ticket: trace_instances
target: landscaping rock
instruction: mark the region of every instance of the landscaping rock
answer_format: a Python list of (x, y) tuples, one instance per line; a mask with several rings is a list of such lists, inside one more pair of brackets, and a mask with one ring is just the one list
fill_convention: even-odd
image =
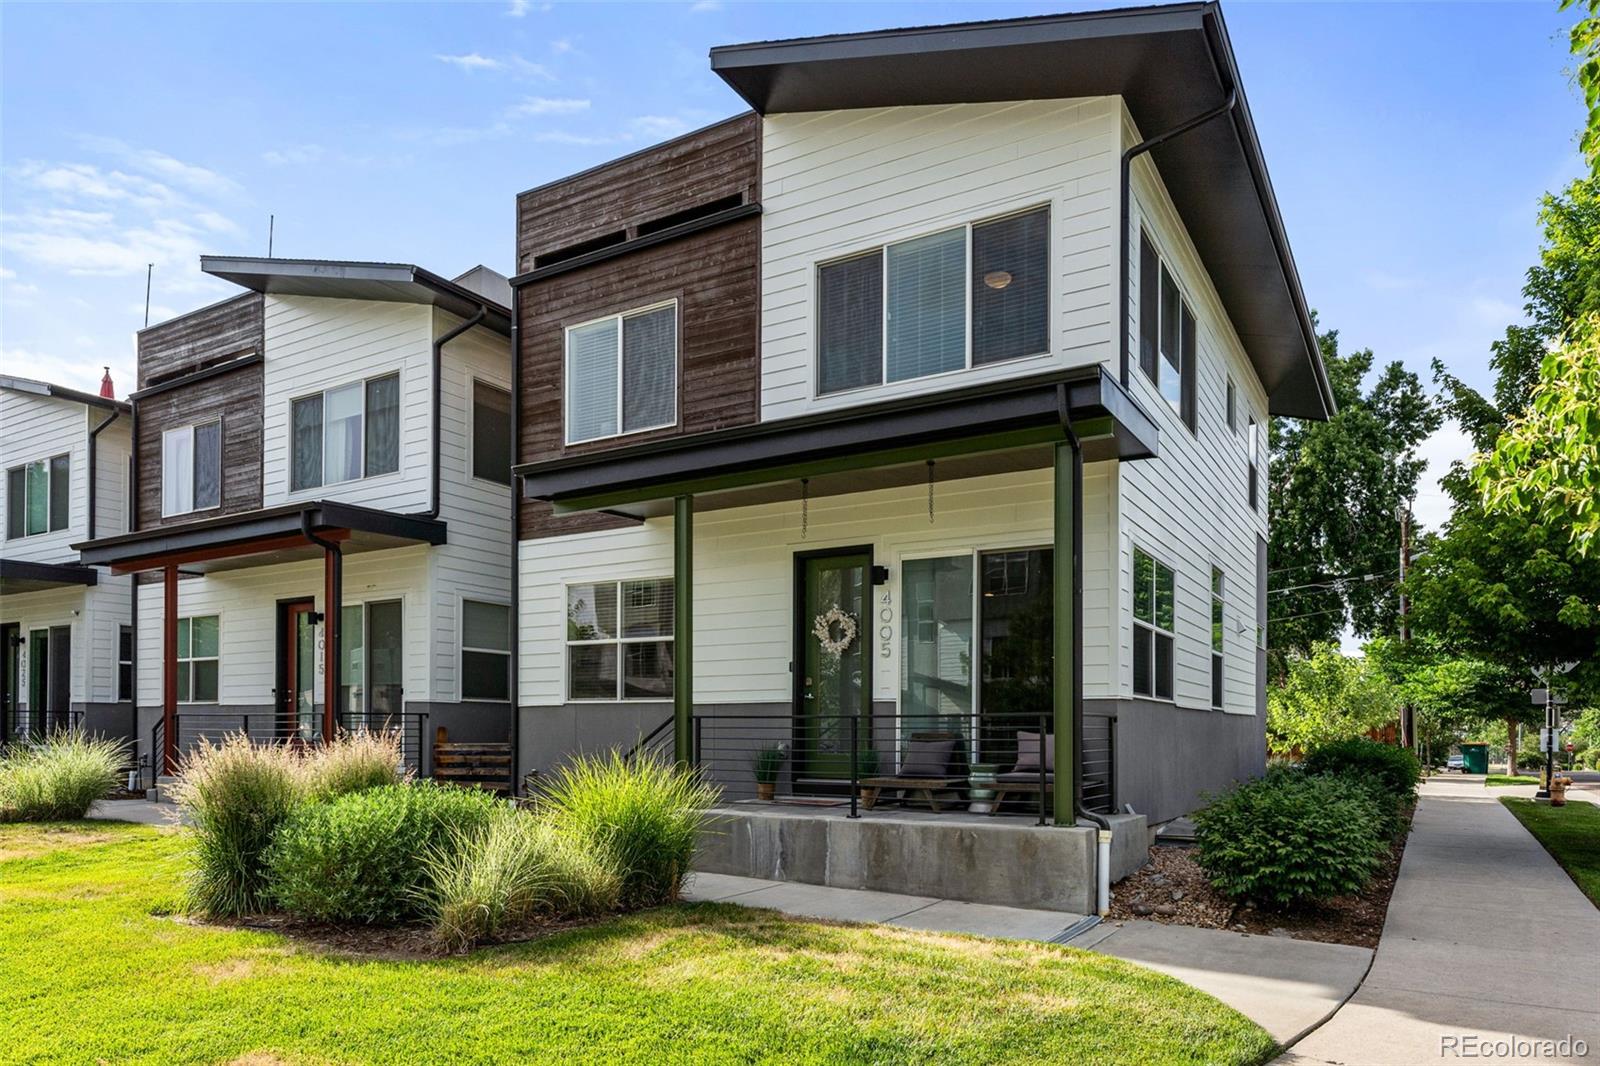
[(1141, 917), (1148, 916), (1154, 912), (1155, 908), (1143, 902), (1135, 902), (1130, 907), (1131, 912), (1135, 915)]
[(1161, 904), (1154, 907), (1154, 913), (1160, 916), (1169, 917), (1177, 915), (1177, 908), (1171, 904)]

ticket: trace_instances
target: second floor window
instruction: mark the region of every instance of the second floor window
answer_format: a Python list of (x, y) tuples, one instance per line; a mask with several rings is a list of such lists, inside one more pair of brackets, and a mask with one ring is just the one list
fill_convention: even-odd
[(7, 472), (6, 523), (6, 537), (11, 539), (63, 530), (68, 526), (70, 494), (70, 459), (68, 455), (61, 455), (10, 468)]
[(566, 330), (566, 443), (571, 444), (669, 426), (676, 423), (677, 307), (674, 302), (611, 316)]
[(1247, 422), (1246, 444), (1247, 452), (1247, 494), (1249, 506), (1253, 509), (1259, 509), (1258, 471), (1259, 439), (1260, 433), (1258, 425), (1253, 416), (1249, 416)]
[(1191, 430), (1197, 427), (1196, 381), (1197, 371), (1197, 333), (1195, 317), (1166, 264), (1162, 262), (1147, 234), (1141, 233), (1140, 262), (1139, 362), (1142, 370)]
[(162, 468), (161, 491), (163, 516), (180, 515), (219, 506), (221, 489), (221, 421), (211, 421), (165, 431), (162, 436)]
[(1173, 699), (1174, 669), (1175, 578), (1173, 570), (1142, 550), (1134, 548), (1133, 629), (1133, 690), (1135, 694), (1163, 699)]
[(510, 395), (507, 391), (474, 379), (473, 388), (471, 463), (474, 477), (507, 485), (511, 483), (512, 424)]
[(399, 469), (399, 374), (390, 374), (293, 399), (291, 403), (291, 491), (392, 473)]
[(820, 266), (817, 279), (818, 321), (818, 395), (823, 395), (975, 367), (1048, 352), (1048, 206), (1001, 218), (959, 227), (884, 246), (871, 252)]

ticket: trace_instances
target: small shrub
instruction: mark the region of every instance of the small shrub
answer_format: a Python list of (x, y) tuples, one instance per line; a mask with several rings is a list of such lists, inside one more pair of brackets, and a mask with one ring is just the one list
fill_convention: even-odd
[(127, 748), (123, 741), (88, 736), (81, 731), (64, 731), (50, 735), (39, 745), (11, 747), (0, 760), (0, 822), (77, 820), (85, 817), (93, 803), (104, 798), (116, 787), (127, 759)]
[(720, 791), (692, 770), (679, 769), (659, 759), (643, 758), (631, 761), (614, 752), (608, 756), (577, 759), (555, 773), (545, 792), (550, 818), (557, 827), (610, 862), (621, 876), (621, 904), (626, 907), (648, 907), (677, 899), (708, 809), (715, 803)]
[(314, 748), (306, 758), (307, 792), (309, 798), (321, 800), (378, 787), (403, 783), (410, 775), (404, 770), (400, 736), (395, 732), (358, 730), (339, 734), (333, 742)]
[(1342, 775), (1319, 775), (1280, 771), (1260, 780), (1237, 786), (1194, 814), (1198, 862), (1209, 875), (1214, 886), (1229, 896), (1285, 908), (1361, 890), (1379, 868), (1387, 845), (1383, 810), (1374, 800), (1370, 789)]
[(556, 920), (594, 916), (616, 907), (621, 889), (621, 875), (601, 856), (545, 819), (515, 808), (503, 807), (476, 833), (457, 833), (445, 846), (431, 850), (426, 859), (428, 917), (441, 940), (452, 949), (463, 950), (478, 942), (497, 938), (538, 918)]
[(1308, 753), (1304, 765), (1307, 772), (1314, 775), (1343, 774), (1374, 778), (1393, 796), (1403, 800), (1413, 796), (1421, 776), (1420, 762), (1409, 749), (1363, 738), (1338, 741), (1320, 746)]
[(785, 748), (780, 745), (768, 745), (758, 751), (755, 761), (755, 781), (762, 784), (772, 784), (777, 781), (787, 756)]
[(266, 897), (283, 910), (302, 919), (340, 923), (392, 924), (422, 915), (428, 868), (424, 858), (458, 835), (471, 835), (484, 827), (500, 802), (486, 792), (428, 783), (389, 785), (302, 805), (283, 822), (263, 860), (266, 871)]
[(203, 738), (180, 766), (175, 789), (176, 801), (193, 825), (195, 849), (188, 894), (189, 908), (213, 917), (230, 917), (262, 910), (266, 883), (263, 856), (280, 825), (301, 801), (305, 790), (304, 766), (298, 754), (284, 745), (255, 745), (242, 733), (227, 735), (218, 746)]

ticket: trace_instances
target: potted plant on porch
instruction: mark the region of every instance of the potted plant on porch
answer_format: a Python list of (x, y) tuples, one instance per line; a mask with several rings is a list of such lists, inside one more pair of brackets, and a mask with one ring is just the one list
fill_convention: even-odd
[(757, 799), (765, 801), (774, 800), (777, 779), (787, 755), (785, 747), (779, 744), (765, 746), (759, 750), (756, 756), (754, 772), (756, 781)]

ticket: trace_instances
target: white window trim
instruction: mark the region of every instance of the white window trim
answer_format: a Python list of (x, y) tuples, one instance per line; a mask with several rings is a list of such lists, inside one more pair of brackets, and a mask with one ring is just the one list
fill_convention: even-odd
[[(162, 436), (161, 488), (162, 494), (162, 518), (220, 510), (222, 504), (223, 460), (221, 421), (219, 417), (202, 420), (192, 424), (163, 431)], [(189, 450), (190, 462), (189, 473), (191, 504), (193, 500), (193, 485), (196, 454), (195, 449), (195, 432), (198, 428), (210, 425), (218, 425), (218, 503), (202, 507), (191, 506), (187, 511), (166, 511), (166, 489), (168, 472), (165, 463), (165, 439), (169, 434), (187, 433), (189, 440)]]
[[(682, 381), (682, 322), (678, 298), (664, 300), (568, 325), (563, 328), (563, 438), (566, 445), (586, 444), (595, 441), (615, 439), (672, 427), (679, 424), (679, 393)], [(672, 395), (672, 417), (670, 421), (629, 430), (624, 429), (623, 320), (667, 308), (674, 308), (673, 354), (674, 376)], [(617, 321), (616, 357), (617, 361), (616, 432), (577, 439), (572, 439), (570, 352), (571, 334), (577, 330), (613, 319)]]
[[(1053, 200), (1044, 200), (996, 214), (886, 240), (874, 248), (862, 249), (816, 261), (811, 270), (812, 335), (811, 390), (813, 401), (826, 401), (876, 390), (902, 389), (915, 383), (938, 380), (994, 367), (1018, 365), (1030, 360), (1048, 359), (1053, 350), (1051, 339), (1053, 328), (1046, 328), (1046, 349), (975, 366), (972, 357), (972, 260), (973, 228), (1044, 209), (1047, 215), (1046, 245), (1051, 283), (1046, 286), (1046, 322), (1053, 324), (1055, 257), (1052, 240), (1055, 215)], [(952, 231), (965, 230), (964, 343), (964, 365), (950, 370), (891, 381), (888, 375), (888, 249), (894, 246)], [(821, 323), (820, 274), (825, 267), (874, 256), (880, 259), (881, 318), (880, 337), (880, 375), (879, 382), (825, 392), (821, 391)]]
[[(72, 452), (68, 451), (6, 467), (7, 481), (11, 472), (22, 468), (24, 488), (22, 512), (23, 520), (23, 531), (17, 539), (45, 536), (70, 530), (72, 522), (70, 497), (71, 493)], [(46, 529), (37, 533), (27, 533), (27, 481), (26, 468), (39, 463), (44, 464), (46, 483)], [(50, 502), (53, 478), (52, 465), (57, 458), (66, 458), (68, 462), (69, 501), (66, 524), (58, 528), (50, 528)], [(10, 498), (5, 501), (8, 509), (7, 518), (9, 522)], [(5, 491), (9, 492), (8, 484)]]
[[(1194, 310), (1195, 305), (1182, 276), (1175, 268), (1173, 259), (1166, 251), (1152, 228), (1148, 216), (1141, 216), (1139, 226), (1141, 232), (1147, 239), (1158, 260), (1157, 281), (1158, 288), (1163, 274), (1172, 278), (1181, 306), (1188, 309), (1195, 322), (1195, 352), (1191, 353), (1190, 372), (1198, 375), (1201, 320)], [(1161, 301), (1159, 287), (1156, 299), (1157, 318), (1155, 333), (1157, 345), (1155, 379), (1143, 375), (1155, 389), (1157, 395), (1176, 416), (1185, 429), (1198, 437), (1200, 420), (1197, 410), (1195, 427), (1190, 429), (1183, 417), (1182, 402), (1182, 352), (1179, 353), (1179, 380), (1178, 399), (1174, 401), (1166, 396), (1161, 387), (1165, 358), (1160, 348), (1161, 328)], [(1137, 300), (1131, 313), (1138, 317), (1140, 304)], [(1181, 349), (1181, 308), (1178, 330)], [(1198, 378), (1193, 386), (1197, 394), (1197, 407), (1199, 383)], [(1138, 272), (1130, 270), (1130, 277)], [(1139, 363), (1136, 357), (1132, 362)]]
[[(180, 615), (178, 621), (191, 620), (191, 654), (188, 658), (174, 656), (174, 665), (183, 662), (202, 662), (215, 661), (217, 665), (217, 699), (202, 701), (180, 699), (176, 702), (181, 706), (223, 706), (222, 693), (221, 651), (223, 644), (223, 619), (221, 610), (200, 614)], [(217, 656), (192, 656), (193, 646), (192, 621), (196, 618), (207, 618), (212, 617), (217, 618)], [(193, 686), (193, 670), (191, 666), (190, 679), (190, 689), (192, 694)]]
[[(620, 637), (622, 603), (621, 585), (628, 582), (675, 581), (673, 575), (647, 574), (617, 578), (604, 578), (591, 580), (573, 579), (561, 584), (562, 654), (562, 690), (566, 703), (591, 705), (644, 704), (670, 702), (670, 698), (627, 697), (621, 694), (623, 689), (623, 666), (621, 645), (656, 643), (666, 640), (672, 643), (676, 650), (677, 630), (674, 604), (674, 631), (671, 637), (655, 635), (643, 637)], [(609, 582), (617, 587), (618, 605), (617, 636), (592, 640), (570, 640), (565, 635), (570, 599), (569, 589), (576, 585), (592, 586)], [(618, 645), (617, 696), (613, 698), (597, 697), (572, 697), (571, 692), (570, 657), (566, 649), (576, 646), (599, 646)]]
[(1176, 705), (1178, 672), (1177, 666), (1178, 638), (1176, 629), (1168, 630), (1141, 619), (1136, 615), (1135, 600), (1137, 594), (1136, 581), (1136, 553), (1143, 553), (1173, 574), (1173, 621), (1176, 628), (1179, 613), (1177, 568), (1160, 555), (1135, 542), (1130, 553), (1129, 616), (1133, 630), (1143, 627), (1150, 630), (1153, 634), (1171, 637), (1173, 644), (1173, 664), (1172, 695), (1164, 697), (1155, 694), (1155, 665), (1154, 644), (1152, 640), (1151, 666), (1152, 692), (1148, 694), (1138, 693), (1134, 688), (1134, 676), (1133, 647), (1130, 640), (1129, 680), (1130, 684), (1129, 692), (1135, 698)]
[[(512, 606), (509, 601), (483, 597), (462, 595), (457, 597), (456, 630), (456, 694), (458, 702), (496, 705), (516, 702), (516, 692), (510, 688), (512, 659), (517, 653), (517, 625)], [(464, 696), (465, 653), (470, 652), (501, 655), (506, 659), (506, 671), (509, 697), (505, 700)], [(465, 607), (468, 602), (480, 605), (502, 607), (507, 611), (507, 627), (508, 649), (483, 648), (468, 646), (465, 640)]]
[[(398, 479), (405, 474), (405, 451), (400, 439), (404, 428), (405, 376), (403, 369), (394, 369), (294, 395), (287, 400), (285, 430), (287, 441), (288, 465), (285, 475), (290, 497), (304, 497), (329, 487), (367, 481), (381, 483), (386, 479)], [(361, 384), (362, 422), (362, 475), (331, 482), (327, 477), (327, 394), (355, 384)], [(366, 438), (369, 415), (367, 404), (367, 384), (389, 377), (397, 378), (397, 465), (396, 470), (374, 475), (366, 473), (368, 456)], [(317, 396), (322, 397), (323, 406), (322, 429), (322, 481), (317, 485), (293, 489), (295, 449), (293, 411), (295, 402)]]
[[(469, 372), (467, 376), (466, 408), (467, 412), (466, 453), (466, 474), (470, 480), (502, 491), (515, 485), (517, 478), (513, 473), (506, 483), (480, 477), (475, 473), (475, 436), (476, 414), (475, 394), (477, 385), (481, 384), (507, 394), (508, 402), (512, 392), (510, 386)], [(508, 466), (515, 466), (516, 432), (515, 409), (510, 410), (512, 455), (508, 456)]]

